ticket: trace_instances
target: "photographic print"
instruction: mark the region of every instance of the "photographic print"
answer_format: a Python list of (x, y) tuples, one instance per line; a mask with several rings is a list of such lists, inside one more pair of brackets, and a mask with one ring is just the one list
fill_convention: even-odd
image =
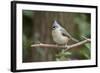
[[(23, 33), (22, 37), (23, 41), (23, 62), (38, 62), (55, 61), (59, 61), (76, 60), (81, 60), (90, 59), (91, 57), (90, 53), (91, 49), (90, 50), (91, 43), (89, 42), (84, 44), (84, 45), (73, 47), (73, 49), (69, 49), (68, 51), (64, 51), (68, 48), (57, 48), (49, 47), (50, 46), (49, 45), (54, 44), (59, 46), (65, 46), (70, 44), (71, 45), (82, 41), (86, 38), (90, 40), (91, 36), (90, 32), (91, 22), (90, 17), (91, 19), (91, 14), (89, 13), (80, 13), (62, 12), (57, 12), (43, 11), (39, 11), (23, 10)], [(34, 46), (38, 44), (40, 44), (40, 45), (44, 44), (43, 47), (38, 45), (39, 46), (33, 47)], [(47, 45), (49, 46), (45, 48), (45, 44)], [(67, 40), (66, 41), (66, 36), (69, 39)], [(66, 31), (61, 31), (64, 29)], [(72, 39), (74, 38), (75, 40)]]
[(12, 38), (12, 42), (11, 40), (12, 45), (11, 52), (11, 69), (13, 72), (22, 71), (30, 71), (43, 70), (62, 69), (72, 68), (91, 67), (96, 67), (97, 65), (97, 45), (96, 41), (97, 37), (96, 38), (97, 32), (96, 34), (97, 24), (97, 7), (95, 6), (76, 5), (58, 4), (48, 3), (30, 2), (12, 1), (12, 17), (11, 15), (12, 21), (11, 25), (12, 31), (11, 29)]

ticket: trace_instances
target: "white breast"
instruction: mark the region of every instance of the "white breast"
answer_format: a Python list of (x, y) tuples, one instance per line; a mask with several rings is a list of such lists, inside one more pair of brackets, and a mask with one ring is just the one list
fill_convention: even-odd
[(58, 44), (67, 44), (68, 40), (68, 38), (67, 37), (62, 35), (61, 33), (62, 32), (58, 30), (60, 29), (54, 29), (56, 30), (52, 30), (52, 36), (54, 41)]

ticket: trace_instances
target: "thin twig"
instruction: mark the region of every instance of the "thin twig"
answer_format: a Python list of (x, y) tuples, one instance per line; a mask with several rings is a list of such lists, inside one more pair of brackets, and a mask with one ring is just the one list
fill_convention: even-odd
[(68, 49), (73, 48), (84, 44), (91, 41), (90, 39), (87, 39), (85, 40), (72, 45), (69, 45), (67, 49), (64, 51), (70, 50)]
[(30, 46), (32, 47), (36, 47), (49, 48), (66, 48), (66, 46), (62, 46), (53, 44), (45, 44), (41, 43), (39, 44), (34, 44)]
[(84, 40), (79, 42), (71, 45), (66, 45), (64, 46), (51, 44), (45, 44), (39, 43), (41, 44), (34, 44), (30, 46), (32, 47), (36, 47), (49, 48), (64, 48), (65, 50), (66, 51), (70, 49), (84, 44), (88, 42), (92, 42), (91, 41), (90, 39), (86, 39)]

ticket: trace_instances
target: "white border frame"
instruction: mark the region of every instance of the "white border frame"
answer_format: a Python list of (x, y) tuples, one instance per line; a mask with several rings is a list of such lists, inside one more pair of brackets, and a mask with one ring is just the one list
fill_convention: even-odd
[[(80, 7), (74, 7), (60, 6), (44, 5), (38, 5), (34, 4), (36, 5), (32, 4), (34, 5), (28, 4), (30, 5), (26, 4), (17, 4), (16, 7), (17, 7), (16, 10), (17, 11), (16, 14), (16, 23), (17, 29), (16, 33), (17, 37), (16, 40), (17, 38), (16, 44), (17, 42), (16, 49), (16, 53), (17, 51), (16, 56), (16, 68), (17, 66), (16, 70), (32, 69), (48, 68), (64, 67), (70, 67), (83, 66), (92, 65), (96, 65), (96, 46), (95, 42), (96, 44), (96, 38), (95, 40), (96, 36), (95, 37), (96, 33), (96, 24), (95, 26), (96, 22), (96, 15), (95, 17), (96, 13), (96, 8), (90, 8), (86, 7), (88, 8)], [(39, 10), (46, 11), (51, 11), (66, 12), (78, 12), (87, 13), (91, 13), (91, 35), (92, 33), (91, 39), (92, 43), (91, 41), (91, 48), (92, 46), (91, 53), (91, 59), (89, 60), (73, 61), (69, 61), (65, 62), (67, 61), (52, 62), (41, 62), (35, 63), (37, 62), (32, 63), (34, 62), (30, 63), (22, 63), (22, 12), (23, 8), (25, 10), (37, 10), (41, 11)]]

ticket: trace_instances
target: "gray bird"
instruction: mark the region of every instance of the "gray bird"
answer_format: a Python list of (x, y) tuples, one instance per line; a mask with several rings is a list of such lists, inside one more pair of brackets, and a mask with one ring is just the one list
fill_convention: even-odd
[(71, 39), (74, 41), (78, 42), (78, 40), (74, 39), (64, 28), (59, 25), (61, 24), (57, 24), (59, 23), (55, 20), (52, 26), (52, 34), (53, 40), (56, 44), (67, 45), (68, 41)]

